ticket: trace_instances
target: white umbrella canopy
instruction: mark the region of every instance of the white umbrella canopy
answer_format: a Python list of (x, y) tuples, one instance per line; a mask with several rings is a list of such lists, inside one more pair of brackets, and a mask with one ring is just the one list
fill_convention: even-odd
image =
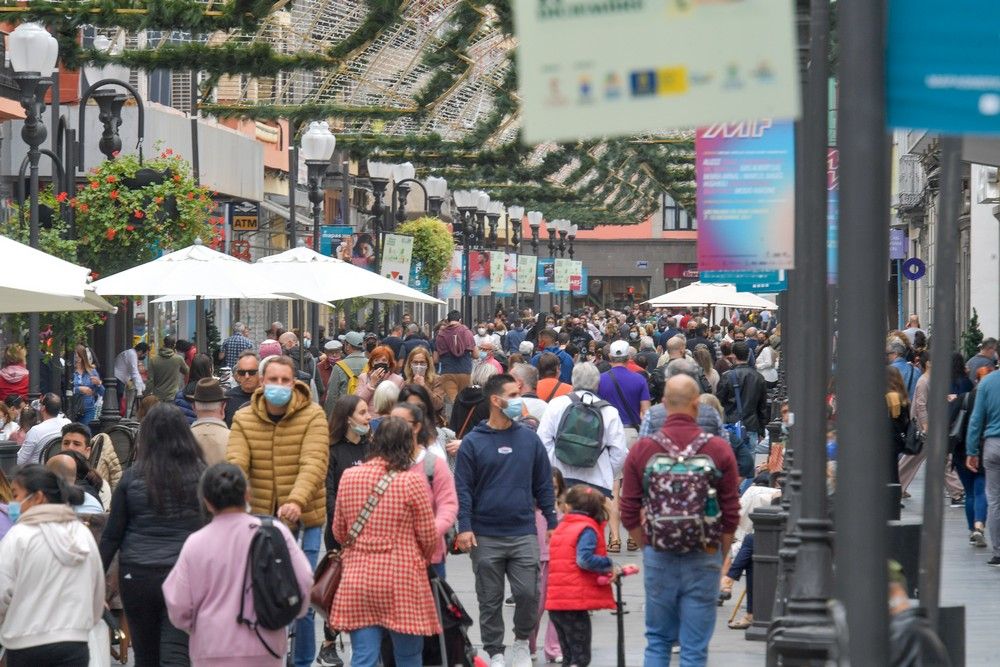
[(93, 286), (98, 293), (104, 295), (160, 295), (167, 294), (188, 295), (210, 299), (239, 298), (255, 298), (273, 292), (260, 279), (250, 264), (229, 255), (215, 251), (205, 246), (198, 240), (194, 245), (166, 254), (154, 260), (96, 281)]
[(443, 301), (347, 262), (320, 254), (309, 248), (299, 247), (275, 255), (261, 258), (253, 266), (269, 292), (284, 294), (317, 301), (335, 301), (359, 297), (385, 300), (435, 304), (443, 304)]
[(718, 306), (736, 308), (763, 309), (777, 309), (777, 304), (751, 293), (737, 292), (733, 284), (695, 282), (684, 287), (646, 301), (645, 303), (654, 307), (703, 307)]
[(115, 312), (116, 308), (96, 294), (88, 283), (89, 269), (58, 258), (4, 236), (0, 236), (0, 253), (4, 258), (4, 270), (0, 276), (0, 313), (82, 311), (96, 311)]

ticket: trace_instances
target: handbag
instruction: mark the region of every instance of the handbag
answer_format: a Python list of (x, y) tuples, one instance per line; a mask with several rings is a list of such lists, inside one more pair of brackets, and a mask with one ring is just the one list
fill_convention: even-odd
[(317, 614), (328, 619), (341, 580), (343, 570), (342, 553), (353, 545), (390, 484), (397, 474), (397, 471), (389, 471), (378, 482), (349, 531), (347, 538), (339, 550), (329, 550), (318, 563), (314, 576), (314, 582), (310, 592), (310, 603)]
[(908, 455), (917, 456), (922, 452), (925, 442), (925, 433), (919, 429), (916, 419), (911, 418), (905, 434), (903, 446), (903, 453)]

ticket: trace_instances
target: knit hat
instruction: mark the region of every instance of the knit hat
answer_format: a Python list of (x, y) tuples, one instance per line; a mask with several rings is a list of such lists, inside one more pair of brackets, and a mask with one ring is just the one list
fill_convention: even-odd
[(258, 354), (259, 358), (263, 359), (269, 356), (279, 356), (283, 354), (283, 351), (280, 344), (275, 339), (267, 339), (260, 343)]

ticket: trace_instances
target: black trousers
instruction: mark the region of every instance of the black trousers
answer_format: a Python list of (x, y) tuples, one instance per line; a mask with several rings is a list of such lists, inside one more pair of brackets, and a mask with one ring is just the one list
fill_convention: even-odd
[(6, 654), (7, 667), (36, 667), (43, 665), (50, 667), (87, 667), (89, 662), (89, 651), (87, 642), (61, 642), (20, 649), (7, 649)]
[(592, 632), (590, 615), (588, 611), (549, 611), (549, 616), (556, 629), (563, 656), (563, 664), (579, 667), (589, 667), (591, 660), (591, 648)]
[(168, 616), (162, 591), (162, 585), (171, 568), (145, 567), (122, 564), (119, 571), (121, 596), (125, 615), (128, 621), (134, 651), (136, 667), (188, 667), (190, 663), (188, 651), (188, 635), (171, 624)]

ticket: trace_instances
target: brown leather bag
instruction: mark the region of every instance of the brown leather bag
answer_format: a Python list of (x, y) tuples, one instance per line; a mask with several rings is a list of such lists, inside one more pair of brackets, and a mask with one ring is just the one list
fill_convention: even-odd
[(317, 614), (326, 619), (331, 612), (333, 603), (342, 578), (343, 568), (342, 554), (354, 544), (381, 498), (398, 472), (389, 470), (378, 482), (351, 528), (345, 541), (340, 550), (329, 550), (318, 563), (314, 576), (314, 582), (310, 592), (310, 603)]

